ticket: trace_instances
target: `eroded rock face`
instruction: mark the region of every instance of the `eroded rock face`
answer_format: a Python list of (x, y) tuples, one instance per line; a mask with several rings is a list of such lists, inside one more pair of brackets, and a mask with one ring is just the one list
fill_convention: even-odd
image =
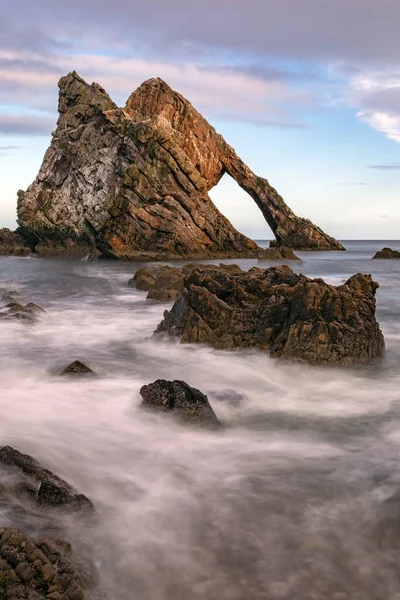
[(22, 237), (14, 232), (6, 228), (0, 228), (0, 256), (20, 256), (24, 257), (32, 255), (32, 250), (28, 247)]
[(210, 200), (207, 192), (218, 183), (224, 173), (229, 173), (256, 202), (276, 237), (278, 244), (294, 248), (320, 249), (324, 250), (343, 249), (339, 242), (328, 236), (308, 220), (297, 217), (265, 179), (256, 176), (190, 103), (160, 79), (152, 79), (145, 82), (131, 95), (123, 109), (117, 107), (99, 84), (89, 85), (74, 72), (60, 79), (59, 116), (56, 130), (37, 177), (27, 191), (18, 193), (18, 220), (22, 232), (39, 243), (51, 241), (60, 246), (60, 240), (68, 239), (78, 245), (96, 246), (104, 256), (131, 259), (190, 259), (224, 257), (262, 257), (265, 253), (253, 241), (236, 231)]
[(399, 259), (400, 257), (400, 251), (397, 251), (392, 249), (388, 247), (386, 247), (376, 253), (373, 257), (373, 259)]
[(219, 429), (221, 425), (210, 404), (207, 397), (199, 390), (190, 386), (186, 383), (182, 381), (168, 381), (160, 379), (151, 384), (143, 386), (140, 391), (143, 401), (140, 407), (150, 410), (169, 413), (177, 417), (182, 421), (198, 426), (214, 429)]
[(176, 337), (185, 343), (200, 343), (223, 349), (248, 348), (259, 348), (270, 351), (271, 355), (318, 364), (339, 364), (346, 365), (365, 364), (384, 353), (384, 338), (375, 317), (375, 294), (378, 284), (373, 282), (370, 275), (356, 274), (343, 285), (336, 287), (327, 284), (321, 279), (312, 279), (296, 274), (286, 265), (263, 270), (255, 267), (248, 272), (228, 273), (221, 270), (203, 272), (196, 268), (188, 278), (185, 289), (171, 310), (164, 313), (164, 319), (157, 328), (156, 334)]

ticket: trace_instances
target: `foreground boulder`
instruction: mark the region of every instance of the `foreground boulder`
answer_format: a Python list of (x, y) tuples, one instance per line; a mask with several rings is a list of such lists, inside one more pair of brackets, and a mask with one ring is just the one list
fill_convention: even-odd
[(297, 249), (343, 250), (342, 245), (308, 220), (296, 216), (266, 179), (256, 176), (225, 141), (189, 102), (160, 79), (151, 79), (143, 83), (129, 98), (124, 108), (119, 108), (100, 85), (86, 83), (75, 71), (59, 80), (59, 117), (56, 130), (37, 177), (27, 190), (18, 192), (18, 222), (24, 235), (38, 244), (38, 250), (42, 254), (50, 241), (62, 249), (64, 239), (69, 239), (73, 245), (95, 246), (103, 256), (131, 259), (195, 259), (264, 256), (264, 251), (255, 242), (238, 232), (213, 204), (208, 194), (226, 172), (247, 192), (256, 203), (273, 232), (278, 244)]
[(30, 539), (24, 532), (10, 528), (0, 528), (0, 600), (85, 600), (87, 596), (84, 590), (85, 585), (80, 575), (73, 564), (66, 557), (61, 545), (45, 539), (37, 541)]
[(214, 412), (206, 396), (199, 390), (190, 386), (182, 381), (168, 381), (160, 379), (151, 384), (143, 386), (140, 391), (143, 401), (141, 407), (151, 410), (170, 413), (183, 421), (197, 426), (214, 429), (220, 428), (221, 424)]
[(19, 451), (9, 446), (5, 446), (0, 449), (0, 466), (8, 469), (20, 479), (18, 487), (19, 491), (23, 491), (29, 495), (31, 501), (39, 506), (57, 508), (65, 508), (77, 511), (92, 511), (94, 508), (92, 503), (85, 495), (77, 493), (75, 489), (62, 479), (43, 467), (40, 463), (30, 456), (19, 452)]
[(229, 273), (220, 270), (204, 272), (198, 269), (194, 270), (185, 282), (185, 289), (170, 311), (166, 312), (154, 335), (165, 335), (179, 339), (185, 343), (199, 343), (222, 349), (257, 348), (269, 351), (272, 356), (282, 357), (318, 364), (333, 364), (350, 365), (365, 364), (384, 353), (384, 338), (375, 317), (375, 293), (378, 286), (369, 275), (359, 274), (353, 276), (343, 285), (336, 287), (329, 285), (321, 279), (310, 279), (301, 274), (297, 276), (288, 265), (264, 269), (254, 267), (248, 272)]
[(10, 230), (6, 228), (0, 228), (0, 256), (20, 256), (24, 257), (28, 256), (32, 254), (32, 250), (26, 246), (25, 242), (21, 236)]
[(90, 374), (94, 374), (94, 371), (83, 363), (78, 360), (76, 360), (63, 369), (60, 373), (60, 375), (71, 375)]
[(376, 253), (373, 257), (373, 259), (399, 259), (400, 257), (400, 251), (393, 250), (388, 247), (386, 247)]

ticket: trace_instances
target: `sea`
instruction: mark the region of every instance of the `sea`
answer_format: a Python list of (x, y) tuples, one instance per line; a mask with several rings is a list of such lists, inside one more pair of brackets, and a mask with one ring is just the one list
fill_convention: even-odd
[[(101, 597), (122, 600), (400, 600), (400, 260), (371, 260), (376, 251), (385, 246), (400, 248), (400, 241), (379, 241), (343, 241), (348, 252), (297, 252), (303, 262), (288, 263), (294, 270), (339, 286), (356, 272), (370, 273), (380, 286), (377, 292), (377, 317), (386, 340), (386, 357), (369, 366), (356, 368), (318, 367), (281, 362), (260, 351), (223, 351), (151, 338), (169, 304), (146, 301), (146, 294), (128, 286), (128, 281), (145, 263), (104, 261), (71, 262), (8, 257), (0, 257), (0, 291), (17, 290), (23, 303), (35, 302), (47, 312), (32, 326), (16, 322), (0, 323), (0, 441), (30, 455), (92, 499), (96, 507), (96, 518), (77, 522), (70, 516), (62, 517), (65, 536), (99, 568)], [(205, 393), (225, 428), (219, 432), (185, 427), (167, 417), (140, 411), (140, 387), (161, 378), (183, 380)], [(98, 377), (71, 378), (58, 376), (62, 368), (78, 359), (94, 370)], [(248, 269), (255, 265), (267, 268), (275, 263), (247, 259), (223, 261)], [(0, 509), (0, 526), (20, 526), (5, 508)], [(31, 536), (40, 535), (41, 518), (37, 514), (27, 525)]]

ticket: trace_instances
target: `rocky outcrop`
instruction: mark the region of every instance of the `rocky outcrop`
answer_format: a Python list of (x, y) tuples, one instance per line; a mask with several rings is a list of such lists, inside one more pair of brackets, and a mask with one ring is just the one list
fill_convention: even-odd
[(185, 282), (186, 288), (174, 305), (171, 311), (165, 311), (164, 318), (154, 334), (178, 338), (184, 343), (200, 343), (223, 349), (248, 348), (259, 348), (269, 351), (273, 356), (319, 364), (337, 364), (346, 365), (365, 364), (384, 353), (384, 338), (375, 317), (375, 294), (378, 284), (373, 282), (370, 275), (358, 274), (353, 276), (341, 286), (335, 287), (326, 283), (321, 279), (310, 279), (301, 274), (297, 275), (286, 265), (263, 270), (255, 267), (248, 272), (229, 273), (219, 270), (205, 272), (195, 269)]
[(200, 390), (193, 388), (183, 381), (168, 381), (160, 379), (151, 384), (143, 386), (140, 391), (143, 401), (140, 407), (150, 410), (169, 413), (176, 417), (182, 421), (194, 425), (214, 429), (219, 429), (221, 425), (210, 404), (207, 397)]
[(9, 446), (5, 446), (0, 449), (0, 465), (9, 469), (20, 479), (19, 484), (19, 490), (24, 489), (29, 495), (31, 500), (39, 506), (45, 507), (62, 508), (78, 511), (92, 511), (94, 507), (92, 503), (85, 495), (77, 493), (75, 489), (66, 482), (43, 467), (40, 463), (30, 456), (21, 453), (17, 450)]
[(400, 251), (393, 250), (388, 247), (386, 247), (376, 253), (373, 257), (373, 259), (399, 259), (400, 257)]
[(251, 240), (236, 231), (210, 200), (208, 193), (228, 172), (255, 201), (275, 235), (278, 244), (297, 249), (343, 250), (341, 244), (330, 237), (308, 220), (297, 217), (265, 179), (256, 176), (190, 103), (160, 79), (151, 79), (142, 84), (129, 98), (124, 108), (118, 108), (103, 89), (96, 83), (89, 85), (74, 72), (59, 80), (59, 117), (56, 129), (37, 178), (27, 190), (18, 192), (18, 220), (21, 232), (39, 245), (43, 253), (42, 242), (63, 246), (63, 240), (70, 240), (69, 244), (96, 246), (103, 256), (131, 259), (166, 259), (264, 256), (264, 251)]
[(86, 375), (90, 374), (94, 375), (94, 371), (79, 360), (76, 360), (70, 364), (61, 371), (59, 375)]
[(289, 248), (285, 246), (273, 246), (267, 249), (266, 249), (264, 254), (263, 259), (272, 261), (295, 260), (302, 260), (297, 256), (295, 255), (293, 251)]
[(32, 250), (26, 246), (25, 242), (21, 236), (10, 230), (6, 228), (0, 228), (0, 256), (19, 256), (24, 257), (32, 255)]
[(85, 586), (78, 571), (65, 554), (65, 549), (62, 544), (58, 544), (50, 540), (44, 539), (37, 541), (30, 538), (24, 532), (10, 528), (0, 528), (0, 600), (85, 600), (87, 596), (84, 590)]

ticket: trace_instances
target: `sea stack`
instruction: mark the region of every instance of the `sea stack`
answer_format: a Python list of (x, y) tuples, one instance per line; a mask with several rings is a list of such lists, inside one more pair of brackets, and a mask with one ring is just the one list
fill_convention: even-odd
[(126, 259), (194, 259), (262, 256), (263, 252), (254, 242), (237, 231), (212, 203), (208, 194), (226, 172), (248, 193), (258, 206), (276, 238), (276, 244), (299, 250), (343, 250), (342, 245), (308, 220), (296, 216), (266, 179), (256, 176), (228, 144), (189, 102), (159, 78), (146, 81), (130, 96), (124, 108), (119, 108), (100, 85), (86, 83), (75, 71), (61, 78), (59, 85), (59, 117), (57, 126), (37, 177), (27, 190), (18, 192), (18, 221), (21, 233), (36, 247), (46, 241), (46, 252), (55, 243), (58, 255), (63, 244), (70, 254), (73, 244), (86, 245), (90, 254), (95, 247), (102, 256)]

